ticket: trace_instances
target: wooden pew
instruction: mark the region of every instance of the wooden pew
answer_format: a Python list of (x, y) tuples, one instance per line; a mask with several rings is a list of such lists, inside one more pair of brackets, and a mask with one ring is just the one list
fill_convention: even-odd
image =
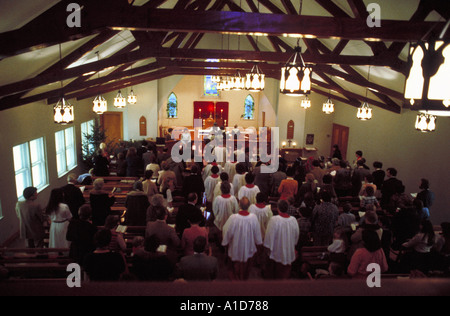
[(67, 267), (73, 261), (68, 257), (69, 249), (63, 248), (20, 248), (6, 249), (0, 249), (0, 262), (9, 272), (9, 276), (15, 278), (65, 278), (68, 276)]
[(300, 258), (301, 262), (308, 264), (311, 268), (315, 269), (319, 268), (324, 269), (328, 269), (329, 261), (324, 255), (328, 254), (328, 246), (303, 246), (300, 251)]

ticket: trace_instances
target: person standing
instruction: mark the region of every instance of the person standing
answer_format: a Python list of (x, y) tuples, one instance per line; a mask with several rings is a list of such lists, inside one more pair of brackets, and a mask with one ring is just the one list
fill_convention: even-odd
[(337, 225), (338, 220), (339, 216), (339, 210), (335, 204), (331, 203), (331, 195), (327, 192), (321, 192), (321, 203), (315, 206), (312, 216), (312, 230), (313, 234), (314, 246), (328, 246), (331, 242), (333, 237), (334, 229)]
[(64, 194), (64, 203), (68, 205), (71, 212), (73, 218), (78, 218), (79, 215), (78, 212), (81, 206), (85, 204), (85, 200), (81, 191), (76, 185), (78, 183), (76, 175), (74, 173), (70, 173), (67, 178), (68, 184), (62, 187)]
[(48, 204), (46, 208), (46, 213), (49, 217), (51, 221), (49, 236), (49, 248), (70, 248), (70, 242), (66, 239), (69, 223), (72, 218), (72, 215), (69, 208), (67, 204), (64, 204), (64, 195), (62, 189), (52, 189), (50, 197)]
[(264, 243), (264, 247), (268, 249), (270, 253), (270, 260), (269, 267), (273, 267), (266, 272), (275, 279), (288, 279), (290, 276), (292, 263), (295, 261), (296, 257), (295, 249), (298, 242), (300, 233), (299, 226), (296, 219), (288, 214), (289, 203), (285, 200), (280, 200), (278, 203), (278, 209), (279, 215), (272, 217), (269, 222), (265, 236)]
[(251, 203), (247, 197), (243, 197), (240, 201), (240, 210), (238, 214), (231, 215), (224, 227), (222, 246), (228, 247), (228, 253), (231, 263), (230, 276), (232, 280), (248, 280), (253, 260), (252, 259), (257, 252), (257, 246), (262, 245), (261, 229), (256, 215), (248, 212)]
[(21, 239), (26, 239), (28, 243), (28, 248), (42, 248), (44, 245), (45, 231), (44, 227), (45, 219), (43, 212), (40, 206), (36, 201), (37, 197), (37, 188), (33, 187), (28, 187), (24, 189), (23, 194), (25, 201), (18, 201), (16, 204), (16, 213), (19, 220), (20, 236)]

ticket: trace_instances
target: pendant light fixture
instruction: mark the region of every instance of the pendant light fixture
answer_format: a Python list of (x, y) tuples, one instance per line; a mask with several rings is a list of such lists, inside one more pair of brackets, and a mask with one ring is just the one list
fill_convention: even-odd
[[(368, 88), (366, 88), (366, 97), (365, 95), (366, 102), (365, 100), (359, 109), (358, 107), (357, 118), (363, 121), (370, 120), (372, 117), (372, 109), (367, 102), (368, 90)], [(370, 82), (370, 72), (371, 68), (369, 65), (368, 76), (368, 82)]]
[(137, 102), (137, 97), (134, 92), (132, 87), (131, 90), (131, 91), (129, 95), (128, 96), (128, 103), (132, 105), (136, 104)]
[(122, 108), (126, 107), (127, 100), (126, 99), (122, 94), (120, 89), (118, 93), (118, 94), (114, 100), (114, 106), (117, 108)]
[(280, 92), (287, 95), (294, 96), (298, 96), (310, 94), (311, 90), (312, 67), (306, 65), (302, 57), (301, 52), (302, 50), (299, 44), (300, 39), (298, 39), (297, 44), (295, 48), (295, 52), (288, 61), (285, 66), (281, 69)]
[(436, 116), (430, 114), (426, 113), (419, 113), (417, 116), (415, 126), (416, 130), (426, 133), (426, 132), (430, 132), (435, 131), (436, 127)]
[(334, 112), (334, 105), (330, 97), (328, 99), (323, 105), (322, 111), (326, 114), (330, 114)]
[(262, 72), (258, 65), (259, 64), (255, 64), (250, 72), (246, 74), (245, 88), (248, 90), (252, 92), (256, 92), (263, 91), (265, 87), (265, 76)]
[(311, 107), (311, 101), (306, 94), (305, 100), (304, 98), (301, 102), (301, 107), (305, 109), (307, 109)]
[[(64, 93), (62, 93), (62, 96), (53, 108), (54, 116), (54, 122), (58, 124), (65, 125), (73, 123), (74, 119), (74, 107), (70, 103), (66, 101), (64, 97)], [(61, 43), (59, 46), (60, 61), (61, 63), (62, 56), (61, 47)], [(61, 79), (61, 90), (63, 90), (63, 82)]]
[(440, 35), (438, 40), (432, 40), (427, 42), (421, 41), (410, 46), (409, 59), (410, 67), (406, 81), (404, 97), (410, 101), (411, 105), (415, 105), (415, 100), (421, 101), (422, 108), (427, 105), (429, 100), (437, 100), (442, 102), (445, 107), (450, 107), (450, 89), (448, 89), (448, 83), (450, 80), (450, 42), (442, 40), (450, 25), (450, 19), (446, 24)]
[(239, 70), (235, 73), (237, 74), (233, 77), (232, 78), (232, 85), (231, 89), (237, 91), (245, 89), (245, 78), (241, 76)]
[[(97, 113), (95, 114), (101, 115), (105, 112), (107, 111), (107, 102), (105, 98), (100, 94), (94, 99), (93, 104), (93, 112)], [(97, 59), (100, 60), (99, 57), (99, 53), (97, 50), (96, 55), (97, 53)], [(98, 73), (98, 77), (100, 78), (100, 70)]]

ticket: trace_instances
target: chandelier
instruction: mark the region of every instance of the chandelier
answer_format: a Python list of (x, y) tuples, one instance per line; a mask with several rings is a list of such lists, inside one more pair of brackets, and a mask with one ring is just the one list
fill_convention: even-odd
[(357, 118), (364, 121), (369, 120), (372, 118), (372, 108), (370, 108), (367, 102), (364, 102), (358, 110), (357, 114)]
[(311, 101), (306, 94), (305, 100), (304, 98), (301, 102), (301, 107), (305, 109), (307, 109), (311, 107)]
[(329, 97), (327, 101), (324, 104), (323, 102), (323, 107), (322, 109), (325, 114), (330, 114), (334, 112), (334, 105), (330, 97)]
[(57, 103), (54, 107), (54, 121), (55, 123), (65, 125), (73, 123), (74, 119), (74, 107), (70, 103), (66, 101), (64, 97), (62, 97)]
[(137, 102), (137, 97), (134, 92), (132, 88), (131, 91), (129, 95), (128, 96), (128, 103), (132, 105), (136, 104)]
[(114, 106), (118, 108), (124, 108), (126, 105), (126, 99), (122, 94), (120, 90), (119, 90), (118, 94), (114, 100)]
[(255, 64), (250, 72), (246, 74), (245, 88), (250, 91), (255, 92), (263, 91), (265, 87), (265, 76), (257, 64)]
[[(54, 116), (54, 121), (55, 123), (65, 125), (70, 124), (74, 122), (74, 107), (70, 103), (65, 100), (64, 96), (62, 96), (60, 100), (56, 103), (53, 108)], [(61, 43), (59, 46), (60, 62), (62, 58), (61, 45)], [(61, 79), (61, 90), (63, 90), (64, 86), (63, 87), (63, 82)]]
[(240, 72), (238, 70), (235, 76), (231, 78), (231, 83), (232, 81), (231, 88), (233, 90), (243, 90), (245, 87), (245, 78), (241, 76)]
[(100, 115), (107, 111), (107, 102), (103, 96), (99, 95), (94, 99), (93, 104), (93, 112)]
[(299, 40), (298, 40), (294, 55), (290, 58), (286, 64), (281, 70), (280, 92), (288, 95), (295, 96), (308, 95), (311, 91), (311, 85), (312, 69), (310, 66), (306, 66), (302, 57), (301, 52), (301, 48), (299, 45)]
[(417, 116), (416, 122), (415, 126), (416, 130), (423, 132), (430, 132), (435, 131), (436, 127), (436, 116), (426, 113), (419, 113)]

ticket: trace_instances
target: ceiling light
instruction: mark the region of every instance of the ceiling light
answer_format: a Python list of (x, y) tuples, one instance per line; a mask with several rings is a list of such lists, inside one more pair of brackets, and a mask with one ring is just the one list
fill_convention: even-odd
[(367, 102), (364, 102), (358, 110), (357, 114), (357, 118), (364, 121), (369, 120), (372, 118), (372, 108), (370, 108)]
[(417, 115), (416, 123), (415, 126), (416, 130), (423, 132), (430, 132), (435, 131), (436, 127), (436, 117), (433, 115), (426, 113), (421, 113)]
[(328, 100), (324, 103), (323, 104), (323, 109), (322, 109), (324, 113), (329, 114), (333, 113), (334, 111), (334, 105), (331, 99), (329, 97)]
[(410, 100), (411, 105), (414, 105), (415, 100), (420, 100), (422, 108), (426, 107), (429, 100), (437, 100), (442, 101), (446, 108), (450, 106), (450, 90), (447, 83), (450, 82), (450, 42), (441, 40), (444, 36), (450, 24), (450, 19), (443, 30), (438, 40), (434, 41), (416, 43), (411, 45), (410, 50), (409, 59), (410, 67), (406, 81), (404, 97)]
[(250, 91), (255, 92), (263, 91), (265, 88), (265, 76), (262, 72), (257, 63), (252, 68), (250, 72), (246, 74), (245, 88)]
[(132, 88), (131, 91), (129, 95), (128, 96), (128, 103), (132, 105), (136, 104), (137, 102), (137, 97), (134, 92)]
[(114, 106), (118, 108), (122, 108), (126, 107), (126, 102), (127, 102), (126, 98), (122, 95), (121, 91), (119, 90), (118, 94), (114, 100)]
[(103, 96), (99, 95), (94, 99), (93, 104), (93, 110), (95, 113), (100, 115), (107, 111), (107, 102), (105, 98)]
[(288, 61), (284, 67), (282, 67), (281, 72), (282, 72), (280, 84), (280, 92), (284, 94), (295, 96), (306, 95), (311, 92), (311, 85), (312, 69), (310, 66), (306, 66), (302, 57), (301, 52), (301, 48), (299, 45), (299, 39), (295, 48), (295, 52)]
[(307, 109), (311, 107), (311, 101), (308, 97), (307, 95), (305, 98), (305, 100), (304, 98), (301, 102), (301, 107), (305, 109)]
[(62, 97), (57, 103), (54, 107), (54, 122), (58, 124), (65, 125), (73, 123), (74, 119), (74, 107), (70, 103), (66, 101), (64, 97)]

